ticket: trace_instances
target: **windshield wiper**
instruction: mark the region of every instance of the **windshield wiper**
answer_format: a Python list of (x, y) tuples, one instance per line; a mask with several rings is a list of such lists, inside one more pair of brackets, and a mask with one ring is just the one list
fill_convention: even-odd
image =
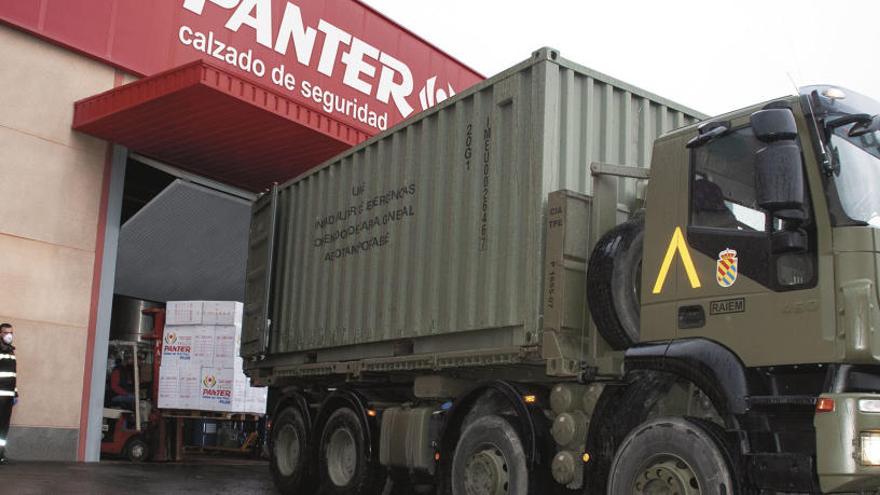
[(872, 122), (872, 116), (865, 113), (860, 113), (856, 114), (850, 114), (828, 119), (825, 122), (825, 129), (830, 132), (838, 128), (846, 125), (855, 123), (860, 125)]
[(848, 133), (849, 137), (858, 137), (863, 136), (872, 132), (880, 130), (880, 114), (872, 116), (866, 121), (862, 121), (858, 122), (852, 127)]

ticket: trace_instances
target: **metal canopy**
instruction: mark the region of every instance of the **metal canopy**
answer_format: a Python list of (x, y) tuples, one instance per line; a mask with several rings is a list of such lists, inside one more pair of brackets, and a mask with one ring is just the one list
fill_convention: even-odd
[(157, 301), (182, 300), (243, 300), (250, 210), (250, 202), (211, 189), (181, 180), (176, 180), (133, 216), (123, 225), (120, 232), (115, 287), (116, 293), (132, 297)]
[(131, 150), (206, 177), (252, 191), (262, 191), (275, 182), (283, 182), (304, 172), (369, 137), (365, 133), (326, 114), (320, 109), (305, 106), (270, 88), (261, 87), (231, 72), (203, 61), (196, 61), (166, 72), (151, 76), (75, 103), (73, 129), (128, 147)]

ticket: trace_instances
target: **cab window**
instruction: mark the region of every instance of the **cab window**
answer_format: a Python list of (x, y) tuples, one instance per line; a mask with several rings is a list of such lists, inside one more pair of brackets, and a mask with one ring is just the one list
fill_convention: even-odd
[(736, 230), (768, 232), (770, 227), (767, 222), (768, 214), (757, 206), (755, 190), (755, 153), (764, 145), (755, 138), (750, 128), (743, 128), (708, 143), (694, 150), (691, 207), (691, 225)]
[(797, 226), (807, 233), (810, 247), (806, 253), (775, 253), (772, 242), (773, 234), (785, 227), (782, 220), (758, 206), (755, 182), (756, 153), (767, 145), (756, 138), (751, 127), (741, 127), (691, 150), (690, 199), (688, 242), (696, 250), (716, 260), (724, 253), (736, 252), (738, 273), (774, 290), (789, 290), (814, 286), (816, 281), (815, 227), (811, 219), (809, 203), (804, 206), (804, 220)]

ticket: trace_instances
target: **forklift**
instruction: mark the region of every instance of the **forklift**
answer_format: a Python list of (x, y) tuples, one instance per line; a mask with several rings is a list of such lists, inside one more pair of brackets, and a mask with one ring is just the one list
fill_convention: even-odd
[[(153, 332), (142, 337), (143, 342), (114, 340), (109, 342), (108, 356), (123, 358), (127, 355), (132, 357), (133, 365), (133, 390), (134, 402), (126, 408), (115, 407), (108, 392), (103, 411), (101, 455), (126, 458), (132, 462), (142, 462), (149, 460), (156, 462), (170, 461), (179, 458), (180, 454), (174, 447), (174, 443), (182, 434), (180, 424), (175, 428), (169, 428), (169, 421), (158, 408), (159, 384), (159, 372), (161, 364), (161, 347), (165, 323), (165, 308), (145, 308), (142, 313), (153, 317)], [(151, 377), (149, 391), (150, 400), (142, 400), (141, 395), (141, 356), (149, 368)]]
[(153, 346), (149, 342), (110, 341), (108, 355), (118, 359), (119, 366), (129, 355), (132, 359), (133, 377), (133, 403), (130, 408), (111, 404), (103, 410), (101, 454), (126, 458), (132, 462), (143, 462), (149, 459), (151, 454), (150, 438), (154, 425), (153, 407), (152, 402), (141, 399), (140, 372), (140, 356), (149, 355)]

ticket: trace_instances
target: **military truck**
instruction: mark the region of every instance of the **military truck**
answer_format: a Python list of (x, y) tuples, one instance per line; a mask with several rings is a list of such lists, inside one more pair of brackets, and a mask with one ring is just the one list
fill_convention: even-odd
[(872, 492), (880, 488), (880, 131), (880, 104), (850, 91), (823, 86), (712, 118), (561, 58), (556, 50), (544, 48), (529, 59), (263, 195), (253, 207), (242, 350), (252, 382), (270, 387), (272, 475), (280, 492), (350, 494), (437, 492), (456, 494), (599, 493), (726, 494), (788, 492)]

